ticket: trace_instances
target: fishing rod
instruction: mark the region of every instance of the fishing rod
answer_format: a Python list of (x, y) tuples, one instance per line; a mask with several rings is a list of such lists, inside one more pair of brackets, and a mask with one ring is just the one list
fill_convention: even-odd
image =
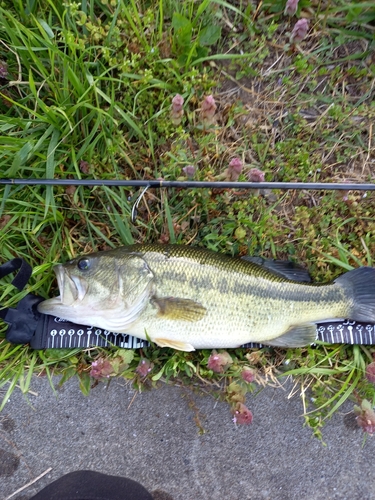
[(88, 179), (32, 179), (14, 178), (10, 179), (2, 178), (0, 181), (0, 185), (20, 185), (63, 186), (67, 185), (93, 187), (98, 186), (125, 187), (142, 188), (140, 187), (155, 188), (168, 188), (191, 189), (198, 188), (221, 189), (253, 189), (257, 190), (262, 189), (299, 190), (340, 190), (375, 191), (375, 183), (334, 183), (312, 182), (244, 182), (198, 181), (137, 180), (110, 180)]

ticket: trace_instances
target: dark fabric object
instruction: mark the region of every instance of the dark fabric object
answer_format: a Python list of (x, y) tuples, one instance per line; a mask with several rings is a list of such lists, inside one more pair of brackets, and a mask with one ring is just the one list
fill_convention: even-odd
[(152, 495), (139, 483), (128, 478), (108, 475), (93, 471), (84, 470), (68, 473), (50, 484), (29, 500), (153, 500)]
[[(12, 343), (21, 344), (29, 342), (35, 331), (40, 315), (36, 308), (37, 304), (43, 299), (32, 294), (27, 294), (18, 304), (16, 309), (5, 308), (0, 310), (0, 318), (4, 320), (9, 326), (6, 335), (7, 340)], [(14, 258), (0, 266), (0, 279), (16, 271), (19, 271), (11, 284), (21, 291), (25, 287), (32, 273), (32, 268), (27, 262), (20, 258)]]
[(10, 342), (16, 344), (24, 344), (30, 342), (37, 328), (38, 323), (43, 321), (42, 315), (37, 310), (37, 304), (43, 300), (42, 298), (32, 294), (28, 294), (18, 303), (16, 309), (11, 308), (2, 310), (5, 314), (0, 314), (0, 316), (9, 326), (6, 332), (6, 339)]
[(20, 258), (14, 258), (0, 266), (0, 279), (18, 270), (17, 276), (13, 279), (12, 284), (21, 291), (24, 288), (32, 274), (32, 268), (27, 262)]

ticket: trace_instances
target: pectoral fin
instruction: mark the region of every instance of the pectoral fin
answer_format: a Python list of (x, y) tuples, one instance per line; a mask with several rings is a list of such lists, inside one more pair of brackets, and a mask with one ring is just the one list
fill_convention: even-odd
[(316, 325), (311, 323), (290, 327), (285, 333), (278, 337), (264, 343), (274, 346), (287, 347), (303, 347), (315, 342), (317, 335)]
[(154, 338), (153, 341), (154, 342), (161, 347), (168, 347), (177, 350), (190, 352), (195, 350), (195, 349), (191, 344), (181, 341), (167, 339), (161, 338)]
[(162, 316), (170, 320), (179, 320), (193, 322), (198, 321), (204, 317), (207, 309), (197, 302), (190, 299), (176, 298), (171, 297), (163, 298), (159, 298), (153, 297), (151, 301), (159, 310), (159, 316)]

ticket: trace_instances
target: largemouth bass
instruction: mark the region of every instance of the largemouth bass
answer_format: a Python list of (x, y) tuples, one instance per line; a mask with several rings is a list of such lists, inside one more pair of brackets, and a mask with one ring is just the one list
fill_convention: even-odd
[(316, 339), (316, 322), (348, 318), (353, 320), (375, 323), (375, 268), (363, 267), (347, 272), (330, 283), (322, 285), (298, 282), (281, 276), (256, 263), (203, 249), (178, 245), (145, 244), (129, 246), (79, 257), (55, 268), (60, 294), (39, 304), (38, 308), (41, 313), (58, 316), (79, 324), (96, 326), (107, 331), (126, 333), (142, 339), (148, 339), (160, 346), (186, 351), (204, 348), (233, 348), (251, 342), (287, 347), (307, 346)]

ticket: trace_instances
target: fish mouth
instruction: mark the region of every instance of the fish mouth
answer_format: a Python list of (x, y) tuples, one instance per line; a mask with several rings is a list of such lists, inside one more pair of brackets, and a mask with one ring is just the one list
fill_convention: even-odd
[(38, 304), (37, 308), (39, 313), (43, 314), (47, 314), (53, 315), (57, 314), (63, 305), (64, 291), (64, 280), (63, 271), (59, 266), (55, 266), (54, 270), (57, 279), (60, 295), (43, 301)]
[[(88, 288), (88, 284), (86, 280), (80, 277), (72, 276), (67, 275), (67, 277), (74, 286), (76, 288), (74, 289), (75, 295), (75, 301), (81, 301), (85, 298)], [(71, 286), (71, 290), (73, 293), (73, 290)]]
[(64, 267), (63, 265), (59, 264), (54, 267), (54, 271), (56, 276), (60, 295), (46, 300), (38, 304), (38, 311), (44, 314), (64, 314), (64, 310), (66, 313), (66, 307), (74, 307), (75, 303), (83, 300), (88, 290), (88, 283), (83, 278), (70, 275)]
[(64, 271), (61, 265), (58, 265), (54, 267), (54, 271), (57, 279), (58, 287), (60, 294), (59, 296), (54, 298), (53, 300), (63, 303), (64, 295)]
[(60, 295), (50, 300), (60, 303), (64, 305), (70, 305), (77, 300), (78, 296), (78, 290), (75, 282), (64, 269), (64, 267), (60, 264), (54, 267), (54, 271), (57, 279), (58, 287)]
[(70, 275), (68, 271), (61, 265), (57, 265), (54, 269), (56, 276), (59, 290), (60, 294), (59, 298), (61, 303), (65, 305), (70, 305), (77, 301), (82, 301), (87, 293), (88, 285), (87, 281), (81, 277), (74, 276)]

